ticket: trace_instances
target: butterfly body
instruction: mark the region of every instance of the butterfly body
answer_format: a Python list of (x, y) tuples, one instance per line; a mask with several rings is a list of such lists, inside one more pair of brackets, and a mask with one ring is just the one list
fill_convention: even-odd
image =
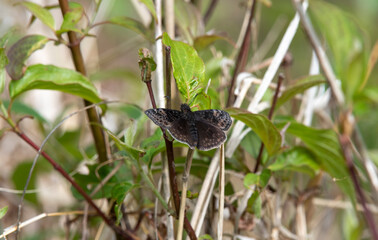
[(192, 112), (190, 108), (187, 104), (181, 104), (181, 111), (161, 108), (145, 110), (146, 115), (157, 125), (165, 129), (178, 141), (186, 144), (193, 149), (196, 147), (200, 150), (209, 150), (218, 147), (226, 141), (227, 137), (224, 131), (228, 130), (232, 123), (232, 120), (227, 112), (220, 110), (212, 109)]

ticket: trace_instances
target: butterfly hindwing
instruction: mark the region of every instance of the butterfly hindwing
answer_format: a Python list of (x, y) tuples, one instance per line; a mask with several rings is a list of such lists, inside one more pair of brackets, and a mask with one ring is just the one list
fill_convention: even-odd
[(172, 136), (172, 137), (178, 141), (189, 145), (189, 147), (193, 149), (197, 146), (198, 140), (198, 136), (193, 136), (190, 131), (190, 126), (189, 126), (187, 121), (183, 118), (181, 118), (173, 123), (171, 127), (167, 129)]
[(209, 110), (205, 110), (197, 111), (193, 112), (196, 119), (196, 120), (200, 120), (202, 119), (219, 128), (224, 131), (228, 130), (232, 124), (232, 120), (228, 113), (224, 111), (215, 109), (211, 109)]
[(157, 125), (165, 129), (167, 129), (171, 127), (174, 122), (181, 118), (182, 118), (182, 113), (179, 111), (170, 109), (158, 108), (156, 109), (150, 109), (145, 111), (145, 114)]
[(227, 137), (225, 133), (219, 128), (213, 125), (206, 122), (199, 120), (201, 121), (196, 121), (196, 125), (198, 132), (198, 141), (197, 148), (200, 150), (205, 150), (203, 151), (209, 150), (215, 148), (217, 148), (226, 141)]

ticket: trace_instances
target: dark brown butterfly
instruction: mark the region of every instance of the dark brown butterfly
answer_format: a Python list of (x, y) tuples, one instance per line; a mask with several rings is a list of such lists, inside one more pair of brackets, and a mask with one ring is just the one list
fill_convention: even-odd
[(194, 149), (196, 147), (200, 150), (206, 151), (215, 148), (217, 148), (226, 141), (227, 137), (224, 131), (228, 130), (232, 124), (232, 120), (228, 113), (224, 111), (215, 109), (196, 111), (192, 112), (190, 108), (187, 104), (181, 104), (181, 111), (161, 108), (145, 110), (145, 113), (155, 124), (167, 130), (171, 134), (173, 138), (180, 142), (187, 144), (190, 148)]

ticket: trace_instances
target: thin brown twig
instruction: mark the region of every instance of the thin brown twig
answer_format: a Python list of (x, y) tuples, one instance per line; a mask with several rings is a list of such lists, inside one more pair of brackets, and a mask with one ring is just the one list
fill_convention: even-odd
[[(135, 236), (127, 231), (122, 229), (115, 225), (114, 221), (106, 216), (97, 206), (92, 200), (90, 196), (81, 188), (67, 172), (44, 151), (41, 151), (41, 154), (54, 168), (56, 170), (65, 178), (69, 181), (72, 185), (84, 198), (95, 210), (108, 226), (113, 229), (116, 233), (122, 236), (126, 239), (137, 239), (136, 236)], [(27, 136), (22, 132), (18, 131), (19, 132), (16, 132), (21, 138), (33, 148), (37, 151), (40, 151), (40, 148)]]
[(377, 240), (378, 238), (378, 233), (377, 226), (374, 220), (374, 218), (370, 210), (367, 206), (367, 202), (364, 194), (358, 181), (357, 172), (353, 163), (352, 156), (351, 148), (350, 144), (350, 140), (346, 133), (342, 133), (344, 134), (339, 135), (339, 140), (342, 150), (343, 155), (346, 162), (347, 167), (356, 191), (360, 202), (363, 208), (363, 214), (370, 231), (373, 239)]
[(242, 45), (239, 51), (236, 62), (228, 93), (228, 98), (226, 106), (228, 107), (231, 106), (233, 101), (234, 101), (235, 97), (234, 91), (236, 78), (239, 73), (244, 70), (249, 50), (250, 41), (251, 33), (251, 26), (253, 18), (254, 18), (256, 5), (256, 0), (254, 0), (251, 7), (249, 20), (248, 22), (248, 26), (247, 26)]
[(218, 0), (212, 0), (209, 5), (204, 15), (203, 20), (204, 24), (206, 25), (206, 24), (209, 20), (213, 13), (216, 6), (218, 2)]

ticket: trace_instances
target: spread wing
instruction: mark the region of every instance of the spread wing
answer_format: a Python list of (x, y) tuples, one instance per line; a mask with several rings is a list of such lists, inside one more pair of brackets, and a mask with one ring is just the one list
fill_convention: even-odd
[(149, 109), (145, 111), (145, 114), (157, 125), (165, 129), (167, 129), (171, 127), (173, 123), (182, 117), (182, 113), (179, 111), (170, 109), (158, 108), (156, 109)]
[(197, 111), (193, 112), (196, 120), (199, 121), (202, 119), (219, 128), (224, 131), (227, 131), (230, 127), (232, 123), (232, 120), (228, 113), (224, 111), (215, 109), (211, 109), (209, 110), (205, 110)]
[(215, 148), (217, 148), (226, 141), (227, 137), (225, 133), (218, 127), (215, 126), (204, 121), (196, 121), (196, 125), (198, 132), (198, 143), (197, 148), (200, 150), (206, 151)]
[(187, 144), (190, 148), (194, 149), (197, 145), (198, 141), (198, 136), (195, 134), (191, 133), (189, 124), (188, 123), (185, 119), (181, 118), (180, 119), (174, 122), (171, 126), (171, 127), (167, 129), (170, 134), (171, 134), (173, 138), (180, 142)]

